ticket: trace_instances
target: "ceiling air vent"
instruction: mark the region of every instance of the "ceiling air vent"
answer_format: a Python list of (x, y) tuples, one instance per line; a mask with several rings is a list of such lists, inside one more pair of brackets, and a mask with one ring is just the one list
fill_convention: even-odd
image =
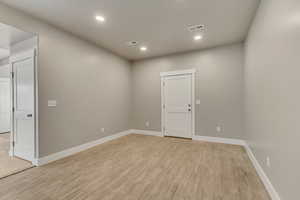
[(191, 32), (200, 32), (204, 31), (204, 25), (190, 25), (192, 26), (188, 26), (188, 30)]
[(138, 42), (136, 41), (130, 41), (125, 44), (130, 47), (134, 47), (138, 45)]

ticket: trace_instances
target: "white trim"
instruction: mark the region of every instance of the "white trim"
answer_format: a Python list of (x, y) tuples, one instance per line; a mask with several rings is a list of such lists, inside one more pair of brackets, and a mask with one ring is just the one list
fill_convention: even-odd
[(49, 155), (35, 160), (33, 163), (33, 164), (37, 166), (41, 166), (60, 159), (73, 155), (82, 151), (84, 151), (91, 148), (104, 143), (118, 138), (129, 134), (131, 133), (131, 130), (127, 130), (113, 135), (104, 137), (100, 139), (93, 141), (77, 146)]
[(163, 116), (165, 116), (164, 101), (165, 101), (164, 98), (164, 77), (161, 77), (161, 131), (163, 136), (165, 131), (164, 129), (166, 128), (164, 128), (165, 120), (164, 121), (165, 117)]
[(235, 145), (245, 146), (246, 144), (246, 142), (244, 140), (236, 139), (223, 138), (217, 137), (201, 136), (197, 136), (197, 135), (192, 138), (193, 140), (209, 142), (218, 143), (230, 144)]
[(257, 172), (265, 187), (271, 197), (272, 200), (280, 200), (280, 196), (279, 195), (272, 184), (268, 177), (261, 166), (258, 161), (255, 157), (251, 149), (247, 143), (246, 142), (245, 147), (246, 151), (249, 157)]
[(196, 69), (192, 68), (194, 69), (181, 70), (177, 71), (175, 71), (161, 72), (160, 75), (161, 77), (168, 76), (180, 75), (187, 74), (194, 74), (196, 73)]
[(161, 121), (161, 131), (164, 136), (165, 134), (164, 129), (165, 125), (165, 121), (164, 120), (165, 116), (164, 116), (165, 114), (163, 106), (164, 106), (164, 81), (165, 77), (170, 76), (182, 75), (186, 75), (191, 74), (191, 80), (192, 84), (191, 88), (192, 92), (191, 102), (192, 122), (192, 131), (191, 129), (192, 139), (195, 135), (195, 121), (196, 115), (195, 96), (195, 73), (198, 71), (194, 68), (191, 69), (175, 71), (163, 72), (160, 73), (161, 79)]
[(38, 159), (39, 157), (39, 82), (38, 75), (39, 53), (39, 37), (37, 37), (37, 46), (35, 50), (35, 119), (36, 121), (35, 126), (36, 124), (35, 131), (35, 139), (36, 137), (35, 146), (35, 161), (37, 157)]
[(162, 137), (163, 136), (161, 132), (154, 131), (140, 130), (133, 129), (125, 131), (109, 136), (107, 136), (103, 138), (93, 141), (77, 146), (56, 153), (37, 159), (36, 159), (31, 163), (36, 166), (41, 166), (60, 159), (73, 155), (82, 151), (84, 151), (91, 148), (104, 143), (118, 138), (124, 136), (131, 134), (138, 134), (147, 135), (158, 136)]
[(195, 135), (195, 131), (196, 121), (195, 123), (196, 117), (196, 108), (195, 99), (196, 97), (195, 94), (196, 96), (195, 91), (196, 91), (195, 84), (195, 76), (196, 70), (194, 69), (190, 70), (193, 71), (192, 74), (192, 103), (191, 101), (192, 109), (192, 139)]
[(247, 143), (246, 141), (238, 139), (232, 139), (216, 137), (200, 136), (194, 136), (193, 139), (194, 140), (210, 142), (219, 143), (229, 144), (245, 146), (244, 147), (252, 163), (264, 185), (272, 200), (280, 200), (279, 194), (277, 192), (269, 179), (261, 166), (255, 157), (251, 149)]
[(19, 61), (24, 59), (31, 58), (32, 58), (34, 54), (35, 57), (35, 53), (36, 49), (35, 48), (33, 49), (27, 50), (23, 52), (19, 53), (16, 54), (11, 56), (10, 59), (10, 63)]
[[(118, 138), (124, 136), (131, 134), (136, 134), (156, 136), (163, 137), (162, 132), (145, 130), (132, 129), (130, 130), (124, 131), (113, 135), (102, 138), (98, 140), (87, 143), (56, 153), (52, 154), (48, 156), (37, 159), (33, 161), (33, 164), (37, 166), (41, 166), (60, 159), (73, 155), (80, 152), (91, 148), (104, 143)], [(216, 137), (200, 136), (195, 136), (191, 139), (196, 140), (209, 142), (220, 143), (238, 145), (244, 146), (248, 155), (256, 170), (259, 176), (266, 188), (272, 200), (280, 200), (279, 196), (272, 184), (255, 157), (247, 143), (243, 140), (237, 139), (232, 139)]]
[(133, 134), (138, 134), (147, 135), (156, 136), (163, 137), (163, 136), (162, 132), (156, 131), (142, 130), (133, 129), (129, 131)]
[(10, 143), (9, 152), (9, 156), (13, 157), (14, 155), (14, 147), (13, 149), (14, 135), (13, 129), (14, 123), (14, 114), (13, 110), (14, 102), (14, 90), (13, 92), (14, 86), (14, 81), (12, 75), (13, 70), (12, 69), (12, 63), (10, 61), (10, 57), (9, 59), (9, 64), (10, 80), (10, 103), (11, 109), (10, 107), (11, 112), (10, 117), (10, 135)]
[(11, 76), (10, 74), (11, 84), (11, 102), (12, 100), (11, 109), (11, 124), (10, 155), (14, 157), (14, 149), (13, 145), (14, 137), (14, 114), (13, 110), (14, 104), (14, 86), (15, 88), (14, 80), (12, 76), (12, 72), (14, 72), (13, 68), (13, 64), (16, 62), (27, 59), (28, 58), (33, 58), (34, 62), (34, 84), (35, 96), (34, 103), (35, 107), (34, 111), (35, 131), (34, 152), (34, 156), (33, 160), (30, 160), (34, 166), (36, 163), (36, 161), (39, 156), (39, 128), (38, 123), (39, 125), (38, 108), (38, 57), (38, 51), (37, 47), (34, 47), (34, 48), (24, 51), (20, 53), (17, 53), (9, 57), (9, 61)]

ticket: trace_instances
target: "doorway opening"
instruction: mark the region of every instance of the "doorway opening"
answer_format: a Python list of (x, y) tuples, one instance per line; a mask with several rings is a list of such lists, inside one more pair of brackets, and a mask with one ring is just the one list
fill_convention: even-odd
[(37, 110), (38, 106), (37, 91), (37, 66), (38, 44), (38, 35), (33, 33), (26, 32), (17, 28), (4, 24), (0, 23), (0, 178), (14, 174), (34, 166), (38, 157), (38, 116)]

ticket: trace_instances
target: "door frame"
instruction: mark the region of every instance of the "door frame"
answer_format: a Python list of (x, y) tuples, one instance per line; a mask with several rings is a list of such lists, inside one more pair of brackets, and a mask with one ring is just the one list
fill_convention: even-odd
[[(11, 93), (10, 95), (11, 89), (11, 80), (9, 76), (5, 77), (0, 77), (0, 82), (4, 81), (2, 82), (8, 82), (9, 84), (9, 98), (12, 98), (11, 97)], [(9, 105), (11, 108), (11, 103), (12, 103), (11, 99), (10, 99), (10, 103)], [(10, 130), (7, 132), (3, 132), (5, 133), (9, 133), (8, 132), (10, 133), (12, 131)], [(10, 113), (9, 114), (11, 119), (11, 110), (9, 111)], [(6, 66), (5, 64), (4, 66)]]
[(192, 121), (192, 138), (194, 138), (195, 134), (195, 114), (196, 110), (195, 103), (195, 75), (197, 71), (195, 68), (190, 69), (175, 71), (160, 72), (161, 82), (161, 131), (163, 136), (167, 136), (165, 134), (165, 121), (164, 102), (165, 101), (164, 94), (164, 78), (170, 76), (189, 75), (191, 75), (192, 79), (192, 87), (191, 85), (192, 93), (192, 100), (191, 105), (192, 105), (191, 109), (192, 115), (191, 113)]
[(15, 88), (14, 81), (14, 77), (13, 79), (14, 73), (13, 64), (18, 61), (33, 57), (34, 63), (34, 114), (35, 118), (34, 119), (35, 124), (34, 137), (35, 141), (34, 142), (34, 156), (33, 160), (30, 160), (31, 163), (36, 166), (38, 165), (39, 151), (39, 131), (38, 100), (38, 49), (36, 46), (35, 48), (18, 53), (14, 55), (10, 56), (9, 61), (10, 71), (11, 77), (10, 75), (11, 85), (11, 130), (10, 151), (10, 156), (14, 156), (14, 86)]

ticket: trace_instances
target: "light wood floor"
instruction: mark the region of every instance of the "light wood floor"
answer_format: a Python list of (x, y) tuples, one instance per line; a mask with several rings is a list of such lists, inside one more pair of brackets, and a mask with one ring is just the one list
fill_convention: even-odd
[(138, 200), (245, 200), (270, 200), (243, 148), (239, 146), (200, 142), (180, 139), (138, 135), (133, 134), (98, 146), (92, 149), (42, 167), (34, 168), (13, 176), (0, 180), (0, 200)]
[(0, 178), (5, 177), (7, 176), (15, 173), (32, 167), (32, 165), (31, 163), (18, 158), (9, 156), (10, 138), (10, 134), (8, 133), (4, 133), (6, 134), (0, 134)]

